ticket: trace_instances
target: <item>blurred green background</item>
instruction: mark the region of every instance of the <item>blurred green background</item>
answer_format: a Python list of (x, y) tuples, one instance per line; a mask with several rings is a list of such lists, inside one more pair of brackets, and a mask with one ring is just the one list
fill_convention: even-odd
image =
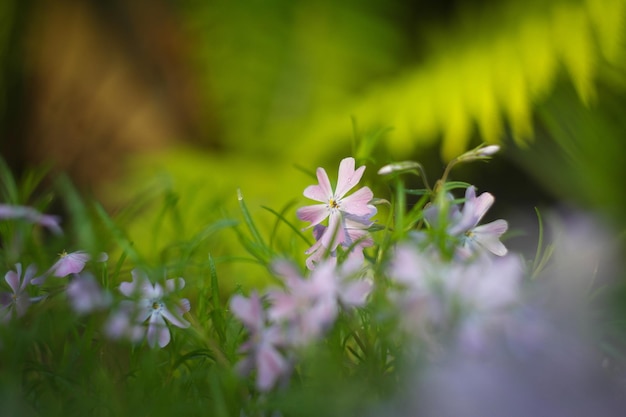
[[(520, 210), (532, 217), (534, 206), (551, 207), (569, 204), (599, 212), (622, 229), (625, 223), (624, 167), (626, 122), (622, 114), (626, 101), (626, 2), (622, 0), (485, 0), (471, 1), (303, 0), (71, 1), (4, 0), (0, 5), (0, 87), (1, 153), (18, 174), (36, 165), (47, 164), (56, 172), (68, 172), (79, 189), (103, 201), (141, 253), (148, 259), (161, 260), (176, 243), (203, 236), (195, 249), (201, 258), (212, 252), (238, 278), (265, 273), (228, 259), (247, 256), (232, 232), (206, 227), (223, 218), (241, 219), (236, 190), (241, 189), (251, 212), (267, 240), (276, 226), (276, 217), (261, 206), (271, 207), (297, 226), (294, 205), (304, 204), (302, 189), (315, 181), (306, 174), (323, 165), (334, 179), (339, 160), (351, 154), (368, 165), (367, 179), (372, 181), (378, 168), (389, 161), (413, 159), (423, 163), (434, 181), (447, 160), (484, 141), (504, 144), (504, 152), (490, 164), (464, 168), (455, 173), (455, 178), (471, 182), (498, 198), (494, 216)], [(275, 248), (302, 261), (306, 245), (282, 225), (279, 236), (292, 236)], [(389, 198), (388, 189), (378, 184), (377, 197)]]

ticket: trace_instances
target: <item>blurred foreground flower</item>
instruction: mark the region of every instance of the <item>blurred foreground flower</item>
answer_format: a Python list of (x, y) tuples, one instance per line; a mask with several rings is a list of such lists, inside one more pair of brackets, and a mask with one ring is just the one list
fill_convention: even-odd
[(336, 261), (332, 258), (323, 262), (312, 272), (308, 278), (303, 277), (294, 265), (286, 261), (276, 261), (272, 266), (275, 273), (284, 279), (285, 289), (277, 289), (270, 291), (268, 295), (271, 305), (268, 311), (269, 319), (284, 324), (287, 332), (289, 342), (294, 346), (303, 346), (321, 337), (324, 333), (334, 322), (341, 306), (349, 308), (363, 306), (372, 286), (372, 281), (361, 279), (353, 279), (358, 272), (361, 266), (360, 262), (345, 263), (337, 267)]
[(123, 282), (119, 287), (121, 293), (134, 301), (126, 300), (121, 304), (118, 310), (111, 315), (106, 327), (106, 331), (109, 336), (115, 338), (127, 337), (136, 342), (139, 334), (143, 334), (143, 327), (147, 321), (146, 337), (150, 347), (154, 347), (158, 344), (162, 349), (170, 342), (171, 336), (166, 320), (180, 328), (187, 328), (190, 324), (181, 316), (190, 310), (190, 302), (186, 299), (170, 301), (170, 294), (184, 287), (185, 283), (184, 278), (171, 279), (167, 280), (164, 287), (158, 283), (152, 284), (146, 274), (135, 268), (132, 272), (132, 282)]
[(72, 307), (78, 314), (85, 314), (97, 310), (105, 309), (111, 304), (112, 300), (111, 294), (102, 289), (97, 282), (93, 274), (86, 272), (81, 274), (75, 274), (72, 280), (69, 284), (66, 290), (68, 296)]
[(31, 207), (18, 205), (4, 204), (0, 204), (0, 219), (22, 219), (32, 223), (40, 225), (47, 228), (52, 232), (56, 234), (61, 234), (62, 230), (59, 225), (60, 219), (58, 216), (43, 214)]
[(22, 265), (19, 263), (15, 265), (16, 270), (7, 272), (5, 276), (5, 280), (11, 288), (12, 292), (6, 292), (0, 293), (0, 319), (6, 322), (12, 318), (13, 313), (18, 317), (23, 316), (33, 302), (41, 299), (41, 297), (30, 297), (27, 290), (27, 286), (32, 283), (36, 270), (35, 265), (30, 265), (24, 272), (22, 277)]
[[(461, 318), (457, 342), (448, 344), (435, 361), (420, 362), (396, 400), (369, 416), (400, 415), (481, 417), (486, 416), (561, 416), (576, 417), (599, 416), (616, 417), (624, 415), (626, 408), (626, 373), (622, 358), (623, 339), (613, 338), (609, 331), (620, 318), (615, 316), (616, 311), (601, 303), (600, 289), (616, 283), (615, 278), (622, 276), (609, 232), (600, 223), (585, 216), (569, 216), (565, 220), (549, 215), (549, 228), (557, 238), (548, 251), (551, 255), (546, 267), (526, 285), (523, 299), (518, 294), (519, 261), (511, 255), (493, 259), (493, 263), (470, 263), (463, 274), (449, 274), (456, 294), (475, 307)], [(418, 290), (424, 291), (430, 257), (416, 257), (411, 248), (402, 246), (395, 252), (391, 275), (409, 290), (398, 295), (401, 299)], [(623, 363), (609, 370), (606, 363)], [(604, 318), (602, 309), (609, 315)]]
[(279, 326), (266, 324), (266, 315), (259, 296), (256, 292), (252, 292), (249, 298), (239, 295), (234, 295), (230, 302), (230, 307), (233, 315), (239, 319), (249, 331), (248, 341), (240, 346), (239, 352), (248, 355), (236, 365), (237, 371), (244, 376), (255, 370), (257, 371), (256, 386), (259, 391), (266, 392), (273, 388), (277, 381), (288, 374), (291, 368), (290, 364), (280, 351), (281, 347), (286, 344), (282, 330)]
[(419, 336), (424, 329), (448, 329), (459, 328), (458, 337), (465, 340), (467, 347), (475, 347), (483, 344), (483, 331), (488, 329), (493, 320), (517, 303), (521, 294), (521, 284), (524, 273), (523, 265), (518, 257), (512, 255), (499, 258), (484, 256), (462, 261), (458, 260), (445, 261), (435, 252), (423, 252), (413, 243), (403, 243), (397, 247), (392, 257), (388, 274), (392, 282), (396, 284), (396, 289), (390, 291), (391, 300), (399, 307), (399, 315), (404, 328), (410, 333)]

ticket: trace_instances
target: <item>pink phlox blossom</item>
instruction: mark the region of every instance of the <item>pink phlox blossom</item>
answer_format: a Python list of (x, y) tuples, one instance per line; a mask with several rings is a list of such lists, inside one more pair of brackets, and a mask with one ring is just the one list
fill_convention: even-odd
[[(84, 269), (87, 263), (91, 260), (91, 256), (86, 252), (81, 250), (69, 253), (64, 250), (59, 256), (59, 259), (49, 268), (47, 272), (32, 282), (38, 285), (43, 284), (46, 279), (51, 275), (59, 278), (63, 278), (73, 274), (80, 274)], [(95, 259), (99, 262), (104, 262), (109, 259), (107, 253), (102, 253)]]
[(77, 274), (83, 271), (86, 264), (90, 259), (90, 255), (83, 251), (77, 251), (69, 253), (64, 251), (59, 255), (60, 257), (56, 263), (51, 267), (49, 272), (54, 276), (59, 277), (65, 277), (71, 274)]
[(524, 274), (524, 269), (520, 259), (516, 256), (511, 255), (498, 258), (493, 258), (482, 256), (474, 259), (470, 262), (454, 262), (450, 272), (444, 277), (444, 284), (447, 291), (475, 311), (488, 313), (512, 305), (519, 299), (521, 282)]
[(27, 206), (7, 204), (0, 204), (0, 219), (23, 219), (29, 222), (40, 225), (47, 228), (52, 232), (56, 234), (62, 234), (62, 230), (59, 224), (61, 219), (58, 216), (43, 214), (31, 207)]
[(268, 310), (268, 317), (270, 321), (283, 325), (290, 345), (297, 346), (303, 346), (315, 340), (319, 339), (336, 316), (336, 306), (329, 302), (328, 298), (320, 297), (320, 288), (315, 288), (314, 283), (303, 278), (295, 266), (286, 261), (276, 261), (272, 266), (276, 274), (282, 277), (286, 287), (268, 291), (267, 297), (271, 304)]
[(394, 250), (391, 261), (387, 270), (391, 283), (395, 285), (389, 292), (390, 299), (399, 309), (398, 313), (405, 329), (421, 329), (426, 323), (437, 326), (444, 322), (446, 314), (446, 303), (442, 293), (444, 286), (440, 278), (449, 271), (449, 267), (442, 262), (437, 252), (433, 251), (422, 251), (415, 244), (406, 242), (398, 245)]
[(349, 258), (338, 266), (336, 260), (331, 259), (319, 265), (318, 269), (312, 272), (309, 279), (313, 288), (317, 289), (318, 298), (327, 298), (331, 300), (345, 308), (361, 307), (365, 305), (366, 300), (372, 290), (373, 284), (371, 279), (363, 277), (363, 273), (362, 262), (356, 258)]
[(81, 274), (74, 274), (73, 278), (67, 287), (66, 292), (73, 310), (79, 314), (86, 314), (97, 310), (101, 310), (107, 308), (111, 304), (112, 298), (110, 293), (102, 289), (95, 279), (94, 275), (88, 272), (84, 272)]
[(16, 271), (8, 271), (5, 275), (5, 280), (11, 289), (11, 292), (4, 292), (0, 293), (0, 319), (4, 321), (10, 320), (14, 314), (18, 317), (23, 316), (33, 302), (38, 301), (43, 297), (32, 297), (28, 294), (27, 287), (32, 282), (36, 272), (36, 265), (29, 265), (22, 276), (22, 266), (20, 262), (15, 265)]
[(269, 292), (268, 297), (271, 303), (268, 313), (270, 320), (285, 324), (290, 342), (297, 346), (305, 345), (320, 338), (334, 322), (341, 306), (348, 308), (363, 306), (367, 297), (371, 291), (372, 285), (371, 280), (363, 279), (353, 279), (361, 267), (361, 262), (346, 262), (338, 267), (335, 257), (322, 262), (310, 274), (308, 278), (303, 277), (298, 269), (291, 263), (287, 261), (277, 261), (272, 264), (275, 273), (283, 278), (285, 285), (285, 289), (276, 289)]
[(470, 255), (477, 252), (482, 248), (498, 256), (503, 256), (507, 254), (507, 249), (499, 239), (508, 230), (508, 223), (502, 219), (496, 220), (487, 224), (478, 226), (478, 224), (495, 201), (493, 195), (487, 192), (483, 193), (477, 197), (475, 186), (471, 186), (466, 189), (465, 202), (460, 217), (457, 222), (451, 225), (448, 231), (452, 236), (462, 235), (462, 248)]
[[(508, 250), (499, 239), (508, 230), (508, 224), (503, 218), (484, 225), (478, 225), (495, 200), (494, 196), (486, 191), (477, 197), (474, 185), (466, 188), (465, 201), (462, 210), (456, 205), (449, 205), (446, 219), (440, 219), (441, 209), (438, 204), (429, 205), (424, 211), (424, 217), (434, 228), (443, 220), (447, 222), (446, 231), (448, 235), (460, 238), (460, 245), (457, 249), (457, 256), (461, 259), (466, 259), (474, 255), (487, 251), (499, 256), (505, 256)], [(453, 202), (453, 196), (448, 193), (444, 198), (449, 202)]]
[(391, 282), (396, 284), (399, 288), (392, 288), (389, 294), (391, 300), (400, 310), (398, 314), (403, 328), (409, 331), (419, 332), (426, 328), (458, 326), (458, 336), (461, 344), (475, 350), (484, 344), (493, 328), (503, 325), (507, 312), (519, 302), (524, 269), (519, 258), (511, 255), (497, 258), (490, 257), (485, 254), (466, 260), (445, 261), (434, 253), (422, 252), (413, 244), (402, 243), (395, 248), (388, 271)]
[(273, 388), (279, 379), (286, 376), (290, 371), (290, 365), (280, 351), (281, 347), (285, 345), (285, 339), (282, 329), (276, 325), (267, 325), (265, 314), (260, 297), (256, 292), (252, 292), (249, 298), (239, 295), (233, 296), (230, 303), (230, 308), (234, 316), (240, 320), (250, 333), (249, 338), (240, 348), (240, 352), (248, 355), (236, 365), (237, 372), (244, 376), (256, 369), (257, 373), (256, 384), (258, 391), (266, 392)]
[[(148, 323), (145, 333), (149, 346), (154, 348), (158, 344), (162, 349), (171, 341), (171, 334), (166, 322), (181, 328), (186, 328), (191, 325), (183, 318), (184, 314), (190, 310), (189, 300), (183, 299), (172, 301), (170, 297), (172, 293), (183, 288), (185, 284), (184, 278), (170, 279), (166, 280), (165, 285), (151, 283), (147, 275), (138, 269), (131, 271), (133, 281), (120, 284), (119, 289), (124, 296), (133, 299), (134, 303), (129, 309), (128, 305), (121, 310), (121, 314), (128, 314), (132, 317), (126, 321), (115, 313), (107, 326), (108, 332), (112, 337), (121, 336), (135, 335), (136, 331), (135, 326)], [(129, 326), (125, 330), (123, 326)]]
[(370, 219), (378, 211), (370, 203), (373, 198), (373, 192), (367, 187), (362, 187), (350, 195), (345, 196), (360, 181), (366, 166), (362, 166), (355, 170), (355, 159), (350, 157), (342, 160), (340, 164), (336, 189), (333, 191), (326, 171), (322, 168), (318, 168), (316, 173), (319, 184), (308, 186), (304, 192), (304, 196), (311, 199), (323, 203), (303, 207), (297, 210), (297, 218), (312, 223), (307, 227), (313, 227), (319, 224), (327, 218), (329, 219), (327, 228), (319, 240), (322, 246), (331, 250), (335, 250), (337, 246), (350, 240), (346, 218), (351, 217), (353, 221), (369, 225)]
[(109, 338), (117, 340), (122, 339), (127, 339), (134, 343), (138, 343), (145, 337), (145, 327), (142, 323), (138, 323), (135, 318), (136, 314), (136, 307), (135, 302), (128, 300), (123, 300), (117, 305), (116, 310), (112, 311), (105, 324), (104, 331)]

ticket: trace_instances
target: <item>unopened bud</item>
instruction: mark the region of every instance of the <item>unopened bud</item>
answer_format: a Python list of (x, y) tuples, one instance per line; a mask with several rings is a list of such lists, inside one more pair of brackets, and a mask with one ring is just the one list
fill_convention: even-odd
[(419, 163), (412, 161), (403, 161), (401, 162), (395, 162), (384, 166), (378, 170), (378, 175), (388, 175), (394, 173), (399, 173), (411, 171), (419, 175), (419, 170), (421, 169), (421, 165)]

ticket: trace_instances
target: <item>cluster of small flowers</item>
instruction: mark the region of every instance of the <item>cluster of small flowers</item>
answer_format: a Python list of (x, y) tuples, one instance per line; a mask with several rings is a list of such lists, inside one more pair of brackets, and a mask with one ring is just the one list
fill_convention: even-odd
[[(185, 286), (184, 278), (167, 280), (164, 287), (157, 283), (152, 284), (146, 274), (136, 268), (132, 273), (133, 282), (124, 282), (119, 287), (120, 293), (126, 297), (111, 313), (105, 324), (104, 333), (112, 339), (126, 338), (138, 343), (145, 337), (151, 347), (168, 345), (171, 336), (165, 320), (178, 327), (185, 328), (190, 324), (181, 316), (191, 309), (188, 299), (169, 301), (170, 295)], [(11, 290), (7, 292), (0, 292), (0, 321), (5, 323), (23, 316), (33, 303), (44, 300), (47, 296), (42, 286), (49, 277), (63, 278), (71, 277), (64, 289), (71, 307), (79, 316), (107, 309), (113, 305), (113, 295), (101, 287), (93, 273), (85, 268), (91, 257), (85, 250), (68, 253), (64, 251), (56, 262), (42, 275), (36, 276), (37, 267), (32, 263), (23, 272), (21, 263), (15, 264), (15, 270), (8, 271), (5, 275), (5, 280)], [(59, 217), (42, 214), (30, 207), (5, 204), (0, 204), (0, 219), (20, 219), (46, 227), (56, 234), (62, 233)], [(102, 253), (96, 258), (96, 262), (107, 262), (108, 254)], [(33, 296), (33, 292), (39, 293)]]
[[(230, 306), (232, 312), (246, 327), (250, 333), (248, 341), (242, 345), (240, 351), (247, 355), (238, 365), (239, 372), (245, 375), (256, 369), (257, 373), (256, 386), (261, 391), (269, 391), (280, 379), (287, 380), (298, 350), (322, 338), (328, 329), (332, 327), (341, 309), (349, 310), (355, 307), (363, 306), (372, 288), (372, 280), (367, 278), (360, 262), (349, 260), (338, 266), (334, 257), (319, 262), (316, 268), (305, 277), (293, 263), (282, 259), (271, 264), (275, 274), (283, 279), (284, 287), (271, 289), (262, 297), (254, 291), (248, 298), (237, 294), (231, 299)], [(263, 300), (267, 301), (268, 307), (264, 309)]]
[[(305, 278), (291, 262), (282, 260), (272, 263), (272, 271), (284, 281), (284, 288), (269, 290), (264, 298), (270, 306), (264, 310), (261, 297), (255, 291), (248, 299), (238, 294), (231, 299), (231, 312), (244, 323), (250, 333), (250, 338), (240, 349), (248, 355), (238, 366), (240, 372), (246, 374), (256, 368), (257, 374), (256, 385), (261, 392), (272, 388), (280, 378), (287, 380), (297, 349), (319, 340), (333, 324), (341, 308), (347, 309), (363, 306), (372, 288), (372, 283), (363, 268), (363, 249), (374, 243), (367, 229), (372, 225), (371, 218), (378, 212), (371, 203), (374, 193), (366, 186), (350, 195), (346, 195), (360, 181), (366, 166), (355, 169), (355, 158), (345, 158), (340, 163), (337, 187), (333, 191), (326, 171), (322, 168), (317, 169), (318, 184), (307, 187), (304, 192), (305, 196), (322, 203), (301, 208), (296, 212), (299, 219), (311, 222), (316, 243), (306, 251), (309, 256), (306, 262), (309, 272)], [(349, 254), (343, 263), (338, 263), (337, 254), (338, 246)], [(328, 218), (328, 226), (320, 224)]]
[[(505, 317), (509, 309), (519, 301), (520, 287), (524, 274), (523, 264), (520, 257), (510, 253), (499, 239), (508, 227), (507, 221), (500, 219), (484, 225), (478, 225), (494, 201), (494, 197), (486, 192), (477, 197), (475, 187), (471, 186), (466, 189), (464, 207), (452, 204), (452, 196), (446, 195), (443, 202), (439, 201), (423, 210), (429, 228), (413, 232), (408, 240), (397, 244), (392, 254), (387, 274), (394, 285), (388, 296), (405, 312), (413, 312), (401, 316), (405, 329), (421, 331), (425, 329), (444, 331), (446, 326), (455, 325), (459, 327), (459, 336), (462, 344), (471, 349), (480, 348), (486, 337), (486, 332)], [(444, 242), (438, 241), (436, 232), (442, 219), (445, 227)], [(445, 256), (451, 247), (452, 258)]]
[[(244, 375), (256, 368), (258, 390), (266, 391), (274, 387), (278, 381), (288, 379), (298, 348), (319, 340), (334, 323), (340, 308), (364, 307), (373, 287), (375, 273), (370, 262), (365, 262), (363, 250), (374, 244), (370, 231), (376, 209), (372, 204), (374, 194), (366, 186), (347, 196), (362, 177), (365, 167), (355, 168), (355, 159), (346, 157), (340, 164), (337, 186), (334, 192), (324, 168), (317, 168), (319, 184), (306, 187), (304, 196), (323, 203), (301, 208), (297, 211), (298, 218), (311, 223), (316, 242), (307, 252), (308, 277), (302, 276), (296, 266), (286, 261), (275, 262), (272, 269), (276, 275), (284, 279), (284, 288), (270, 290), (263, 298), (254, 291), (248, 299), (238, 294), (231, 299), (231, 310), (249, 331), (249, 339), (240, 349), (246, 356), (238, 367)], [(387, 255), (381, 278), (388, 284), (383, 285), (404, 329), (413, 335), (428, 337), (427, 332), (440, 334), (444, 331), (456, 329), (460, 342), (470, 348), (479, 348), (490, 328), (498, 325), (505, 313), (518, 299), (523, 271), (519, 258), (508, 253), (500, 238), (509, 226), (503, 219), (479, 226), (484, 215), (494, 202), (494, 197), (487, 192), (477, 196), (475, 187), (468, 186), (462, 208), (454, 203), (451, 195), (437, 190), (431, 193), (432, 203), (423, 210), (424, 227), (410, 233), (409, 238), (393, 244)], [(498, 150), (493, 147), (479, 148), (456, 161), (484, 159)], [(348, 254), (342, 263), (337, 255), (338, 246)], [(384, 176), (393, 172), (393, 167), (385, 167), (378, 172)], [(441, 242), (441, 229), (446, 242)], [(321, 224), (328, 217), (328, 226)]]

